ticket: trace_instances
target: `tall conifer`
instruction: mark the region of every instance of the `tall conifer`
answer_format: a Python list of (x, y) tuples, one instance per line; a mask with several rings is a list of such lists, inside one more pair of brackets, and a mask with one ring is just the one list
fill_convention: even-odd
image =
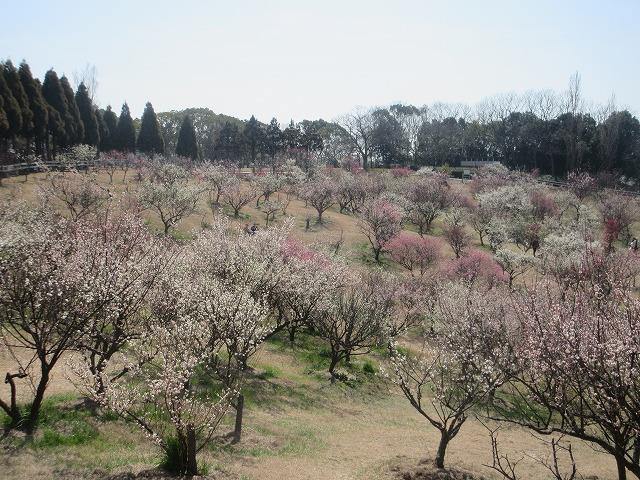
[(30, 135), (33, 128), (33, 115), (27, 95), (20, 80), (18, 71), (10, 60), (7, 60), (3, 66), (5, 80), (12, 94), (19, 106), (22, 119), (22, 124), (19, 134), (26, 137)]
[(123, 152), (135, 152), (136, 146), (136, 134), (135, 129), (128, 105), (125, 101), (122, 107), (121, 113), (118, 121), (115, 138), (115, 148)]
[(5, 138), (13, 138), (21, 132), (22, 128), (22, 116), (20, 106), (19, 104), (13, 95), (5, 79), (4, 68), (0, 68), (0, 96), (3, 100), (3, 109), (7, 118), (8, 128), (5, 135)]
[(164, 153), (165, 147), (158, 120), (151, 103), (147, 102), (141, 121), (140, 129), (137, 141), (137, 147), (138, 151), (151, 155)]
[(106, 152), (111, 151), (117, 148), (117, 129), (118, 119), (117, 115), (113, 111), (110, 105), (108, 105), (102, 116), (106, 129), (107, 135), (101, 137), (101, 145), (100, 150)]
[(75, 100), (84, 128), (84, 135), (82, 141), (82, 143), (89, 145), (98, 146), (100, 139), (97, 119), (96, 119), (94, 107), (85, 84), (81, 82), (75, 95)]
[(67, 126), (68, 134), (68, 139), (70, 144), (77, 144), (82, 142), (84, 138), (84, 127), (77, 104), (76, 105), (75, 96), (67, 77), (63, 75), (59, 80), (66, 98), (68, 110), (70, 115), (71, 122), (70, 126), (71, 130), (69, 130), (69, 126)]
[(49, 113), (46, 101), (43, 97), (41, 87), (38, 81), (33, 78), (29, 65), (23, 61), (20, 65), (18, 72), (19, 73), (20, 81), (28, 99), (31, 111), (33, 115), (33, 130), (27, 135), (28, 139), (34, 137), (36, 148), (36, 154), (42, 154), (42, 148), (47, 136), (48, 122)]
[(52, 69), (46, 72), (42, 88), (42, 94), (47, 103), (50, 108), (48, 123), (48, 128), (53, 138), (54, 147), (63, 146), (71, 141), (72, 135), (67, 132), (67, 126), (73, 126), (73, 119), (69, 113), (66, 98), (59, 79), (55, 71)]
[(183, 120), (180, 130), (176, 147), (176, 155), (193, 159), (198, 159), (198, 148), (195, 130), (191, 117), (187, 114)]

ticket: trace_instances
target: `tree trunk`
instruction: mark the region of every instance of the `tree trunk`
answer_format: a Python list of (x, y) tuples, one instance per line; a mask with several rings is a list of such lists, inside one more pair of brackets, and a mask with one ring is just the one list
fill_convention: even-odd
[(186, 466), (185, 473), (188, 475), (195, 475), (199, 472), (197, 470), (196, 451), (196, 440), (195, 431), (192, 425), (188, 425), (186, 431)]
[(295, 339), (296, 329), (296, 325), (291, 324), (289, 328), (289, 340), (292, 346), (293, 346)]
[(439, 443), (438, 448), (434, 462), (435, 466), (439, 469), (445, 468), (444, 467), (446, 450), (448, 443), (450, 440), (448, 433), (444, 430), (441, 433), (441, 438)]
[(240, 393), (237, 399), (236, 414), (233, 443), (239, 443), (241, 439), (242, 429), (243, 414), (244, 404), (244, 396)]
[(335, 383), (336, 377), (335, 373), (335, 369), (340, 359), (338, 355), (332, 353), (331, 360), (329, 368), (329, 372), (331, 376), (331, 383)]
[(624, 456), (616, 456), (616, 462), (618, 474), (618, 480), (627, 480), (626, 469), (624, 460)]
[(25, 426), (25, 432), (30, 435), (35, 431), (37, 425), (39, 414), (44, 397), (45, 392), (49, 379), (49, 370), (43, 366), (40, 380), (36, 389), (34, 399), (31, 405), (28, 417)]

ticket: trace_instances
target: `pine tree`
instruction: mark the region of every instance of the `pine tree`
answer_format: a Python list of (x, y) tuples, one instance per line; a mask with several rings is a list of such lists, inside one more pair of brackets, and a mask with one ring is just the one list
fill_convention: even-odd
[(3, 100), (3, 109), (7, 119), (8, 127), (4, 138), (6, 139), (13, 138), (21, 132), (22, 128), (22, 116), (20, 106), (9, 88), (4, 75), (4, 68), (0, 68), (0, 96)]
[(137, 141), (137, 147), (138, 151), (148, 154), (152, 156), (155, 154), (163, 154), (165, 150), (164, 141), (160, 130), (160, 126), (158, 120), (151, 103), (147, 102), (142, 116), (140, 128)]
[(19, 106), (22, 119), (22, 125), (19, 134), (26, 137), (30, 136), (33, 126), (33, 113), (30, 107), (28, 98), (21, 82), (18, 71), (10, 60), (7, 60), (3, 66), (5, 80), (12, 94)]
[(186, 115), (183, 120), (179, 133), (175, 154), (182, 157), (190, 158), (194, 160), (198, 159), (198, 148), (195, 130), (190, 116)]
[(79, 111), (80, 117), (84, 127), (84, 136), (81, 143), (98, 147), (100, 139), (97, 119), (96, 119), (94, 107), (86, 87), (82, 81), (78, 87), (75, 96), (75, 102)]
[(117, 131), (118, 117), (113, 111), (110, 105), (108, 105), (102, 116), (106, 129), (106, 135), (101, 137), (101, 141), (100, 150), (106, 152), (117, 149)]
[(115, 148), (123, 152), (130, 152), (135, 153), (136, 139), (136, 134), (135, 129), (128, 105), (125, 101), (122, 107), (121, 113), (118, 120), (115, 138)]
[(59, 79), (55, 71), (51, 69), (45, 75), (44, 82), (42, 86), (42, 94), (48, 105), (49, 109), (48, 129), (53, 138), (54, 149), (59, 146), (63, 146), (69, 143), (72, 135), (67, 132), (67, 127), (73, 125), (73, 119), (69, 113), (66, 98)]
[(70, 123), (71, 130), (69, 130), (69, 126), (67, 126), (67, 130), (73, 132), (69, 135), (68, 139), (71, 145), (81, 143), (84, 138), (84, 127), (77, 104), (76, 103), (74, 93), (66, 76), (61, 76), (60, 82), (67, 101), (67, 105), (71, 120), (71, 125)]
[(49, 110), (45, 99), (43, 98), (41, 86), (37, 80), (33, 78), (29, 65), (23, 61), (19, 68), (19, 73), (20, 81), (29, 101), (30, 108), (33, 114), (33, 128), (30, 134), (26, 135), (30, 140), (31, 136), (35, 139), (36, 153), (40, 155), (43, 153), (43, 146), (47, 135)]

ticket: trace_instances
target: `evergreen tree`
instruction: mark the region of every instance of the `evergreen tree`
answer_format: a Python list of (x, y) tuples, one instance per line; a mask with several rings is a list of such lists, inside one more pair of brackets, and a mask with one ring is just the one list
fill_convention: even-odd
[(102, 116), (103, 121), (106, 128), (104, 137), (101, 134), (101, 139), (100, 150), (106, 152), (117, 149), (117, 131), (118, 117), (113, 111), (110, 105), (108, 105)]
[(33, 114), (29, 104), (29, 101), (19, 77), (18, 71), (10, 60), (7, 60), (3, 66), (5, 80), (12, 94), (19, 106), (22, 119), (22, 126), (19, 134), (26, 137), (30, 136), (33, 126)]
[(94, 146), (98, 146), (100, 141), (100, 135), (98, 123), (95, 113), (94, 107), (86, 87), (82, 81), (78, 87), (75, 97), (75, 102), (79, 111), (80, 117), (84, 127), (84, 136), (81, 143)]
[(19, 73), (20, 81), (28, 99), (33, 116), (33, 128), (29, 134), (26, 134), (29, 140), (32, 136), (35, 140), (36, 154), (43, 154), (43, 146), (47, 135), (49, 110), (46, 101), (43, 97), (41, 87), (38, 80), (34, 79), (29, 66), (26, 62), (22, 62), (19, 68)]
[(5, 79), (4, 68), (0, 68), (0, 96), (3, 100), (3, 109), (7, 119), (8, 127), (5, 136), (6, 139), (13, 138), (21, 132), (22, 128), (22, 116), (20, 106), (18, 102), (13, 95)]
[(123, 152), (131, 152), (135, 153), (136, 137), (135, 129), (132, 117), (131, 117), (129, 108), (127, 103), (125, 102), (122, 107), (121, 113), (118, 120), (115, 138), (115, 148)]
[(299, 127), (291, 120), (289, 125), (283, 132), (283, 139), (284, 143), (287, 148), (300, 148), (301, 144), (301, 138), (302, 134)]
[(165, 150), (164, 141), (160, 130), (160, 126), (151, 102), (147, 102), (142, 116), (140, 128), (137, 141), (137, 147), (138, 151), (152, 155), (157, 154), (163, 154)]
[(241, 133), (237, 125), (233, 124), (230, 122), (225, 122), (218, 133), (214, 148), (214, 159), (237, 163), (242, 155), (243, 145)]
[(60, 79), (60, 83), (62, 87), (67, 103), (68, 110), (70, 115), (71, 123), (67, 126), (68, 140), (71, 145), (81, 143), (84, 138), (84, 127), (77, 104), (76, 103), (75, 96), (70, 84), (66, 76), (62, 76)]
[(216, 137), (214, 128), (212, 126), (207, 130), (202, 147), (202, 154), (204, 159), (211, 160), (215, 158), (215, 153)]
[(103, 146), (105, 143), (105, 139), (109, 141), (110, 132), (108, 127), (105, 121), (102, 113), (100, 109), (95, 108), (94, 113), (98, 129), (99, 138), (100, 140), (98, 146), (98, 151), (103, 151)]
[(274, 117), (265, 129), (264, 148), (265, 153), (273, 159), (278, 152), (282, 149), (283, 143), (283, 135), (278, 122)]
[(259, 123), (253, 114), (250, 119), (246, 124), (243, 133), (244, 140), (246, 145), (248, 157), (251, 163), (255, 166), (257, 158), (261, 150), (261, 146), (264, 140), (264, 133)]
[(176, 155), (183, 157), (190, 158), (194, 160), (198, 159), (198, 148), (195, 130), (190, 116), (186, 115), (183, 120), (180, 130), (176, 147)]
[(0, 96), (0, 139), (4, 139), (8, 133), (9, 127), (8, 119), (4, 110), (4, 101), (2, 96)]
[(68, 143), (72, 137), (67, 131), (67, 127), (73, 126), (73, 119), (69, 113), (66, 98), (59, 79), (55, 71), (51, 69), (45, 75), (44, 82), (42, 86), (42, 94), (49, 107), (48, 129), (53, 138), (54, 149), (59, 146), (63, 146)]

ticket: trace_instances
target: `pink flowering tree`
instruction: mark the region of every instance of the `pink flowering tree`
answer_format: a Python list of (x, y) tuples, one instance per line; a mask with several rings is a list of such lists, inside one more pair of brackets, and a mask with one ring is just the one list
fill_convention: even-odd
[(398, 386), (412, 406), (441, 434), (434, 460), (436, 468), (444, 468), (447, 446), (459, 433), (473, 409), (486, 402), (506, 380), (504, 372), (509, 359), (509, 352), (506, 340), (507, 330), (503, 322), (505, 312), (497, 292), (482, 292), (461, 284), (447, 284), (439, 291), (436, 304), (431, 315), (424, 320), (420, 334), (421, 347), (419, 351), (406, 354), (398, 338), (394, 338), (389, 342), (390, 360), (388, 376)]
[(453, 280), (458, 280), (469, 284), (473, 284), (491, 289), (495, 286), (508, 281), (507, 277), (503, 272), (499, 264), (486, 252), (479, 250), (471, 250), (468, 254), (459, 258), (450, 261), (442, 267), (443, 272), (445, 276)]
[(312, 178), (300, 189), (301, 195), (309, 205), (315, 209), (317, 213), (317, 223), (323, 223), (323, 213), (330, 208), (335, 203), (336, 186), (333, 180), (327, 176), (317, 176)]
[(367, 238), (371, 246), (374, 258), (376, 262), (380, 262), (380, 255), (387, 250), (389, 244), (395, 236), (400, 233), (403, 215), (401, 209), (383, 198), (379, 198), (374, 200), (363, 209), (359, 223), (361, 231)]
[(442, 248), (441, 243), (434, 238), (430, 237), (419, 237), (405, 233), (401, 233), (389, 242), (388, 248), (394, 261), (410, 272), (412, 276), (416, 274), (423, 276), (438, 260)]
[(433, 221), (452, 204), (453, 198), (445, 176), (436, 175), (434, 176), (419, 176), (415, 181), (410, 183), (407, 189), (406, 196), (409, 203), (407, 207), (407, 220), (417, 227), (418, 231), (421, 236), (430, 231)]

